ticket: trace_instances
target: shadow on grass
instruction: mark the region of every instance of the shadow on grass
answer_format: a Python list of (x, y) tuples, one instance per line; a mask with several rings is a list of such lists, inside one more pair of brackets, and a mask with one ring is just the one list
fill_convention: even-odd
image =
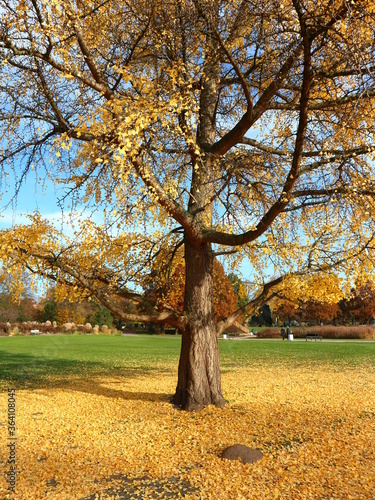
[[(119, 389), (115, 389), (103, 386), (99, 378), (95, 380), (88, 381), (84, 380), (71, 382), (61, 388), (71, 391), (78, 391), (89, 394), (107, 397), (111, 399), (116, 399), (140, 401), (161, 402), (169, 402), (174, 394), (161, 393), (129, 391)], [(134, 376), (133, 372), (132, 376)]]
[(59, 388), (70, 391), (78, 391), (116, 399), (150, 401), (169, 401), (173, 394), (125, 391), (104, 386), (103, 377), (111, 377), (132, 378), (163, 373), (170, 373), (168, 369), (154, 368), (143, 365), (136, 367), (117, 366), (113, 367), (107, 363), (96, 361), (88, 361), (72, 360), (60, 358), (52, 359), (42, 356), (30, 355), (23, 353), (12, 353), (0, 350), (0, 389), (5, 390), (11, 387), (18, 389), (44, 389)]
[(198, 493), (198, 489), (193, 486), (186, 478), (182, 479), (175, 476), (161, 479), (153, 479), (148, 477), (144, 477), (133, 479), (129, 478), (124, 474), (108, 477), (108, 482), (117, 484), (101, 493), (95, 493), (88, 497), (83, 498), (79, 500), (95, 500), (99, 498), (115, 498), (121, 500), (129, 500), (137, 498), (143, 498), (143, 495), (148, 495), (148, 498), (184, 498), (189, 495)]

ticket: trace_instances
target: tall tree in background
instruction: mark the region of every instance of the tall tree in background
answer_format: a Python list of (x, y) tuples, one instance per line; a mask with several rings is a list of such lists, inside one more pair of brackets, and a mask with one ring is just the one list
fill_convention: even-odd
[(246, 285), (234, 272), (228, 274), (228, 278), (232, 285), (232, 287), (237, 297), (237, 303), (238, 307), (242, 307), (246, 305), (249, 301), (249, 297), (247, 295), (247, 290)]
[[(20, 273), (19, 277), (26, 286), (22, 289), (14, 285), (14, 276), (9, 268), (7, 273), (0, 273), (0, 322), (14, 322), (35, 321), (39, 315), (39, 310), (35, 295), (30, 292), (28, 285), (28, 275), (24, 272)], [(16, 296), (17, 300), (14, 300)]]
[(296, 319), (298, 315), (298, 302), (294, 302), (289, 300), (275, 300), (272, 305), (272, 309), (278, 324), (279, 325), (283, 325), (287, 321), (290, 325), (291, 320)]
[(295, 302), (283, 300), (275, 301), (273, 310), (275, 315), (277, 316), (280, 324), (284, 323), (284, 321), (292, 322), (291, 320), (305, 321), (319, 324), (324, 321), (330, 322), (337, 317), (339, 310), (338, 304), (334, 301), (325, 300), (321, 298), (319, 300), (311, 298), (308, 300), (304, 300), (300, 298)]
[(345, 318), (364, 323), (368, 323), (374, 319), (375, 315), (375, 295), (374, 284), (367, 282), (352, 289), (351, 296), (340, 301), (339, 306)]
[[(91, 218), (76, 225), (75, 238), (65, 238), (37, 215), (28, 227), (14, 228), (1, 234), (3, 263), (57, 280), (62, 294), (91, 296), (124, 320), (170, 322), (182, 330), (182, 346), (174, 402), (187, 410), (201, 409), (205, 404), (225, 405), (221, 387), (217, 335), (248, 311), (257, 309), (276, 292), (307, 297), (324, 294), (333, 271), (349, 277), (364, 276), (373, 269), (374, 207), (374, 34), (374, 1), (250, 0), (143, 0), (99, 2), (91, 0), (0, 0), (1, 108), (1, 161), (4, 174), (10, 164), (18, 171), (20, 184), (30, 170), (67, 184), (64, 196), (71, 194), (77, 208), (103, 207), (103, 223), (96, 226)], [(183, 311), (149, 309), (138, 290), (158, 259), (160, 247), (168, 248), (172, 260), (177, 247), (184, 249), (185, 287)], [(255, 288), (249, 304), (215, 323), (213, 296), (213, 263), (217, 254), (227, 254), (233, 265), (247, 259)], [(139, 304), (139, 313), (124, 313), (115, 297), (125, 298)]]
[(303, 321), (310, 321), (319, 323), (326, 322), (330, 322), (336, 318), (339, 310), (339, 307), (337, 303), (332, 303), (310, 299), (302, 304), (301, 303), (300, 310), (300, 316)]

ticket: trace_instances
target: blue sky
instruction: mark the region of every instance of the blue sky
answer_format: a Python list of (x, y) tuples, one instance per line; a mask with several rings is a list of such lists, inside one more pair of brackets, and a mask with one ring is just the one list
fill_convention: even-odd
[[(38, 178), (35, 171), (31, 171), (23, 183), (16, 199), (12, 201), (15, 190), (15, 182), (14, 175), (9, 175), (6, 187), (3, 179), (1, 184), (0, 216), (0, 230), (8, 229), (16, 225), (29, 224), (30, 221), (27, 216), (32, 214), (37, 211), (50, 222), (54, 223), (56, 229), (61, 230), (66, 236), (73, 236), (73, 231), (70, 225), (70, 219), (69, 215), (70, 211), (69, 200), (65, 200), (64, 213), (58, 203), (63, 194), (63, 185), (54, 185), (52, 181), (43, 179), (38, 182)], [(94, 214), (91, 209), (85, 212), (84, 207), (76, 207), (75, 217), (79, 218), (86, 217), (98, 223), (103, 222), (100, 209)], [(251, 267), (249, 263), (246, 259), (238, 269), (237, 274), (242, 275), (245, 279), (251, 277)]]
[(2, 179), (2, 189), (0, 219), (0, 227), (3, 229), (10, 227), (15, 224), (20, 224), (26, 221), (26, 214), (39, 211), (43, 214), (57, 216), (61, 211), (57, 204), (57, 200), (56, 191), (52, 183), (47, 182), (43, 188), (37, 181), (35, 172), (31, 172), (23, 184), (19, 193), (16, 199), (12, 201), (15, 190), (15, 186), (14, 175), (9, 175), (9, 179), (6, 182)]
[(55, 223), (56, 228), (68, 230), (69, 222), (68, 215), (70, 211), (69, 200), (64, 203), (64, 214), (58, 202), (63, 194), (63, 186), (60, 185), (56, 186), (49, 180), (43, 179), (38, 182), (38, 178), (36, 173), (32, 170), (23, 183), (16, 199), (13, 199), (15, 191), (15, 179), (13, 174), (9, 176), (7, 181), (2, 180), (1, 189), (2, 194), (0, 204), (0, 229), (6, 229), (21, 224), (28, 224), (29, 220), (27, 216), (37, 211), (44, 217), (50, 221)]

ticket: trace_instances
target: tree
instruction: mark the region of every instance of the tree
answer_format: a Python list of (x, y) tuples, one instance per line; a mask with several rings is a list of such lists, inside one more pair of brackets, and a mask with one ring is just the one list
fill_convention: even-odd
[(218, 260), (214, 260), (213, 273), (214, 288), (213, 295), (214, 317), (216, 322), (223, 318), (225, 318), (236, 311), (237, 307), (237, 298), (230, 281), (226, 275), (223, 267)]
[(237, 304), (239, 308), (246, 306), (249, 302), (249, 297), (248, 299), (246, 285), (235, 273), (229, 273), (228, 278), (232, 285), (232, 287), (237, 297)]
[(34, 321), (38, 318), (39, 314), (38, 306), (35, 300), (29, 297), (22, 297), (17, 303), (12, 300), (12, 295), (5, 293), (0, 293), (0, 322), (15, 322)]
[[(374, 3), (355, 0), (324, 1), (278, 0), (243, 1), (203, 0), (116, 0), (109, 2), (58, 0), (1, 0), (0, 48), (2, 61), (0, 79), (2, 165), (22, 165), (20, 184), (33, 168), (38, 178), (49, 176), (66, 186), (61, 204), (70, 193), (73, 203), (103, 210), (103, 222), (97, 225), (90, 218), (77, 224), (75, 238), (66, 238), (36, 214), (29, 226), (2, 232), (2, 262), (57, 281), (68, 297), (91, 296), (124, 321), (170, 322), (183, 333), (174, 404), (195, 411), (210, 403), (223, 407), (217, 335), (244, 314), (256, 310), (277, 293), (308, 298), (319, 295), (335, 273), (349, 277), (336, 296), (340, 298), (353, 277), (370, 273), (373, 268), (374, 196)], [(154, 310), (139, 292), (164, 248), (172, 262), (182, 247), (185, 270), (184, 311), (174, 309)], [(254, 286), (250, 303), (215, 323), (213, 269), (216, 255), (226, 256), (234, 267), (246, 257)], [(140, 306), (135, 314), (122, 311), (118, 297), (129, 299)]]
[(257, 312), (258, 313), (252, 316), (250, 321), (251, 325), (255, 325), (257, 324), (262, 327), (264, 323), (267, 326), (272, 326), (272, 316), (270, 307), (268, 304), (264, 304)]
[[(10, 271), (8, 276), (2, 274), (0, 277), (0, 322), (14, 322), (35, 321), (39, 314), (38, 304), (29, 289), (23, 290), (24, 291), (18, 290), (19, 293), (17, 297), (17, 301), (13, 300), (15, 291), (13, 284), (13, 279), (14, 277)], [(28, 283), (28, 277), (23, 273), (21, 273), (22, 279), (25, 283)]]
[(40, 310), (40, 314), (39, 318), (41, 322), (52, 321), (50, 322), (56, 321), (57, 323), (58, 319), (58, 306), (55, 300), (51, 299), (46, 302), (45, 303), (41, 311)]
[(112, 315), (111, 315), (109, 310), (103, 307), (99, 307), (97, 311), (93, 314), (91, 322), (95, 325), (96, 324), (100, 326), (100, 327), (104, 325), (108, 326), (109, 327), (112, 325), (113, 319)]
[(304, 303), (300, 305), (300, 314), (302, 319), (309, 321), (318, 322), (319, 324), (325, 321), (329, 322), (336, 318), (339, 308), (338, 303), (333, 303), (314, 300), (311, 299)]
[[(164, 279), (155, 280), (155, 274), (151, 273), (150, 280), (152, 284), (145, 294), (147, 298), (153, 306), (160, 310), (171, 307), (178, 311), (183, 312), (184, 304), (185, 280), (185, 268), (183, 264), (178, 264), (170, 277), (165, 275)], [(223, 267), (218, 260), (215, 260), (213, 267), (213, 280), (214, 284), (213, 297), (214, 316), (216, 321), (227, 316), (236, 310), (237, 298), (230, 282), (224, 271)]]
[(12, 296), (2, 293), (0, 297), (0, 322), (16, 322), (18, 315), (18, 306), (12, 300)]
[(295, 301), (283, 300), (279, 300), (275, 302), (275, 314), (279, 319), (281, 324), (288, 320), (289, 325), (292, 320), (306, 321), (318, 323), (320, 324), (323, 321), (331, 321), (336, 317), (339, 310), (338, 304), (334, 301), (325, 300), (322, 298), (311, 298), (307, 300), (300, 299)]
[(286, 324), (286, 321), (290, 326), (291, 320), (295, 319), (298, 315), (298, 303), (288, 300), (276, 300), (274, 304), (274, 308), (273, 308), (275, 316), (278, 318), (278, 324), (281, 325)]
[(357, 287), (353, 288), (351, 292), (351, 296), (339, 302), (339, 306), (342, 312), (346, 317), (359, 322), (366, 323), (370, 322), (375, 316), (375, 291), (372, 283), (368, 282), (362, 285), (359, 283)]

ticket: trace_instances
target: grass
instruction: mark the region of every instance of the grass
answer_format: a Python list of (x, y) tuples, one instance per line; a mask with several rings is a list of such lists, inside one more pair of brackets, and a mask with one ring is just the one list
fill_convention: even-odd
[[(0, 383), (3, 387), (11, 382), (24, 386), (39, 385), (52, 376), (63, 383), (73, 376), (96, 374), (126, 375), (128, 372), (144, 374), (160, 371), (162, 362), (178, 362), (181, 341), (181, 337), (168, 337), (144, 336), (134, 337), (67, 335), (52, 336), (0, 338)], [(294, 366), (301, 366), (307, 363), (353, 366), (363, 363), (375, 364), (375, 343), (357, 342), (286, 342), (271, 340), (263, 340), (239, 341), (219, 341), (222, 369), (226, 371), (232, 367), (268, 364), (270, 362), (289, 363)]]
[(91, 374), (121, 374), (126, 375), (127, 371), (136, 372), (140, 374), (149, 373), (160, 369), (158, 365), (162, 361), (175, 360), (178, 356), (180, 339), (168, 338), (162, 339), (150, 336), (130, 337), (82, 335), (55, 335), (57, 336), (19, 337), (0, 337), (0, 384), (14, 382), (24, 386), (39, 385), (51, 376), (64, 382), (70, 377)]
[(250, 365), (254, 363), (261, 364), (275, 363), (280, 362), (290, 364), (294, 366), (299, 365), (303, 365), (307, 363), (326, 364), (334, 366), (338, 364), (348, 366), (356, 366), (363, 363), (375, 364), (375, 343), (363, 341), (341, 342), (314, 342), (289, 342), (280, 340), (220, 341), (221, 363), (224, 368), (226, 364), (234, 362), (237, 364)]

